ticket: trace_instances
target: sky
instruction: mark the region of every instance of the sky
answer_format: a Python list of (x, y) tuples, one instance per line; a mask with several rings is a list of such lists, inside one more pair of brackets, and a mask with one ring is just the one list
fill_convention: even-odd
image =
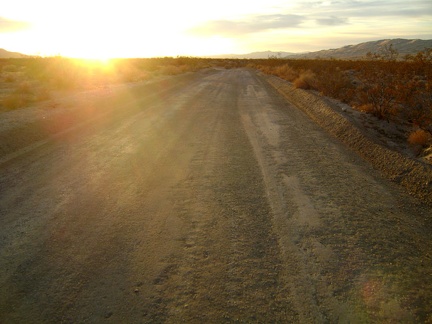
[(154, 0), (150, 1), (122, 0), (2, 0), (0, 7), (0, 48), (31, 55), (51, 56), (55, 55), (102, 59), (114, 57), (197, 56), (205, 56), (223, 54), (241, 54), (259, 51), (303, 52), (334, 48), (368, 41), (391, 38), (432, 39), (432, 0), (341, 0), (337, 1), (279, 0)]

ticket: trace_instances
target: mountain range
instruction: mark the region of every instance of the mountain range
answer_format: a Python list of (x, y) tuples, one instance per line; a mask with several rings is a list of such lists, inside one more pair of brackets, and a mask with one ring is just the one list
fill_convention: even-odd
[(27, 57), (26, 55), (16, 52), (11, 52), (0, 48), (0, 58), (20, 58)]
[(427, 48), (432, 48), (432, 40), (408, 39), (383, 39), (385, 40), (371, 41), (353, 45), (348, 45), (340, 48), (316, 51), (315, 52), (303, 53), (291, 55), (287, 55), (286, 58), (308, 58), (310, 59), (320, 58), (351, 59), (365, 58), (368, 53), (380, 53), (391, 46), (402, 57), (408, 54), (415, 54)]
[(247, 54), (231, 54), (212, 56), (210, 57), (219, 58), (257, 59), (265, 59), (273, 57), (280, 58), (306, 58), (310, 59), (321, 58), (327, 59), (331, 58), (340, 59), (356, 59), (366, 57), (367, 53), (379, 53), (390, 46), (398, 52), (401, 57), (408, 54), (415, 54), (427, 48), (432, 48), (432, 40), (408, 39), (384, 39), (382, 40), (365, 42), (360, 44), (344, 46), (340, 48), (323, 50), (311, 52), (296, 53), (267, 51), (261, 52), (255, 52)]

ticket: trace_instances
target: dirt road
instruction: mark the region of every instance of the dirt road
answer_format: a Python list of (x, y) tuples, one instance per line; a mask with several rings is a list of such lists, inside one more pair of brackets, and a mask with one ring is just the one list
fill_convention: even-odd
[(180, 86), (143, 101), (136, 89), (117, 120), (103, 120), (57, 138), (31, 152), (2, 164), (0, 170), (0, 323), (105, 322), (109, 323), (250, 322), (320, 323), (327, 322), (405, 322), (432, 321), (432, 209), (410, 197), (309, 120), (302, 112), (289, 104), (259, 76), (249, 70), (220, 70), (201, 75)]

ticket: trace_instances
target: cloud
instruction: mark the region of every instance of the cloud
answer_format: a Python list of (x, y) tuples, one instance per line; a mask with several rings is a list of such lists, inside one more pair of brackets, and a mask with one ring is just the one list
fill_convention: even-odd
[(348, 19), (347, 18), (343, 18), (332, 16), (328, 18), (320, 18), (316, 19), (317, 23), (320, 25), (328, 26), (332, 26), (343, 25), (348, 23)]
[(289, 10), (280, 6), (280, 10), (278, 14), (258, 14), (246, 16), (238, 19), (224, 19), (207, 21), (187, 31), (190, 34), (201, 36), (220, 36), (230, 38), (236, 38), (249, 34), (286, 29), (299, 29), (310, 30), (317, 27), (322, 29), (340, 26), (360, 24), (367, 25), (376, 25), (387, 20), (389, 24), (396, 19), (417, 19), (417, 17), (430, 17), (432, 14), (432, 7), (429, 0), (412, 0), (409, 2), (405, 0), (327, 0), (319, 1), (315, 0), (309, 1), (293, 1), (294, 5)]
[(22, 30), (27, 29), (29, 28), (30, 24), (26, 22), (17, 21), (8, 19), (6, 18), (0, 17), (0, 33), (5, 33), (14, 32)]
[(299, 15), (285, 14), (274, 14), (272, 15), (256, 15), (244, 20), (212, 20), (189, 30), (190, 33), (202, 36), (216, 35), (228, 37), (232, 37), (274, 29), (283, 29), (297, 27), (303, 22), (305, 18)]
[(325, 1), (301, 3), (299, 7), (303, 10), (311, 9), (317, 14), (324, 12), (333, 16), (342, 17), (340, 16), (353, 17), (402, 17), (432, 15), (432, 7), (429, 0), (413, 0), (409, 1), (403, 0), (377, 0), (375, 1), (349, 0), (347, 1)]

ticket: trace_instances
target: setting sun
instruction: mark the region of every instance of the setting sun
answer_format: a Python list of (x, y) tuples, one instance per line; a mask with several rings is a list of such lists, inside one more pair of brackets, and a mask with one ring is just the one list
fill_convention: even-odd
[(92, 2), (77, 1), (68, 3), (45, 2), (50, 7), (30, 2), (26, 4), (27, 12), (33, 12), (33, 15), (21, 13), (19, 6), (9, 5), (11, 20), (22, 21), (28, 21), (30, 29), (18, 30), (14, 33), (15, 45), (20, 51), (28, 52), (34, 49), (42, 55), (61, 55), (75, 57), (97, 59), (105, 59), (115, 57), (139, 57), (166, 55), (174, 49), (180, 52), (185, 50), (183, 43), (193, 50), (193, 43), (181, 33), (188, 27), (193, 15), (191, 11), (190, 18), (183, 13), (180, 20), (178, 10), (169, 10), (161, 4), (140, 4), (136, 2), (125, 1), (120, 8), (117, 3), (96, 1)]

